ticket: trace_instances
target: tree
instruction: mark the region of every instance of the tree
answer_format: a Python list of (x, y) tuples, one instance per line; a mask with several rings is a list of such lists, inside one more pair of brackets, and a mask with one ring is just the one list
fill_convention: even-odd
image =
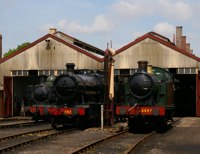
[(9, 51), (2, 56), (5, 57), (6, 57), (21, 49), (29, 45), (31, 43), (29, 42), (24, 42), (26, 43), (22, 43), (22, 44), (17, 46), (17, 48), (9, 49)]

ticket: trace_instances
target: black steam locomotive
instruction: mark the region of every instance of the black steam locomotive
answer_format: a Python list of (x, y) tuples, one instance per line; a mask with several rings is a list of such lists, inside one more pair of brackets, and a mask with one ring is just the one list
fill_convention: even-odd
[(67, 67), (67, 73), (61, 75), (57, 77), (53, 83), (53, 87), (56, 97), (57, 95), (57, 100), (53, 107), (49, 107), (49, 113), (52, 119), (52, 127), (56, 128), (61, 125), (63, 126), (71, 124), (73, 125), (86, 126), (90, 124), (94, 125), (99, 124), (100, 120), (100, 105), (103, 104), (104, 92), (105, 87), (104, 86), (104, 76), (100, 73), (96, 73), (85, 70), (81, 71), (77, 73), (74, 72), (74, 64), (68, 62)]
[(153, 127), (162, 128), (166, 126), (168, 121), (172, 119), (174, 111), (173, 96), (174, 89), (173, 78), (172, 74), (164, 69), (157, 67), (150, 67), (147, 71), (147, 61), (138, 61), (139, 66), (138, 71), (131, 76), (128, 80), (125, 87), (125, 92), (124, 103), (116, 106), (116, 115), (120, 116), (124, 116), (128, 117), (128, 123), (129, 127), (133, 130), (140, 130), (147, 127)]
[(53, 82), (55, 79), (55, 77), (54, 76), (48, 76), (45, 83), (43, 83), (33, 86), (27, 86), (30, 88), (28, 88), (29, 90), (25, 93), (29, 95), (26, 97), (30, 105), (29, 106), (29, 113), (35, 121), (42, 120), (49, 121), (50, 119), (50, 115), (48, 109), (51, 106), (57, 102), (57, 98), (53, 89)]
[(103, 73), (99, 71), (98, 72), (94, 72), (86, 70), (74, 70), (74, 63), (69, 63), (65, 66), (67, 66), (67, 73), (60, 75), (57, 77), (51, 76), (47, 77), (46, 82), (33, 86), (28, 86), (26, 93), (26, 100), (30, 103), (29, 110), (30, 114), (35, 121), (44, 120), (50, 122), (55, 129), (60, 126), (73, 125), (78, 125), (83, 127), (89, 125), (96, 125), (100, 124), (100, 114), (101, 104), (103, 104), (105, 94), (104, 77)]

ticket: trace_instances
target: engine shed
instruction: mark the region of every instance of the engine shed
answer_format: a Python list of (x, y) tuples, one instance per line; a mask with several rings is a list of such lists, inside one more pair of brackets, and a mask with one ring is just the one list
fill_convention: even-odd
[[(116, 51), (113, 57), (115, 61), (114, 67), (115, 67), (115, 83), (126, 81), (130, 75), (137, 71), (137, 62), (141, 60), (147, 60), (149, 65), (160, 67), (165, 69), (172, 73), (175, 79), (175, 86), (174, 101), (176, 109), (176, 116), (200, 116), (200, 77), (199, 73), (200, 69), (200, 58), (192, 54), (192, 50), (190, 48), (190, 44), (186, 43), (186, 36), (182, 36), (182, 27), (178, 26), (176, 29), (176, 41), (172, 42), (167, 38), (159, 34), (152, 32), (147, 33), (126, 45), (117, 50)], [(118, 91), (119, 94), (115, 94), (115, 96), (122, 97)], [(119, 100), (123, 100), (123, 98), (118, 98)]]
[[(77, 39), (54, 29), (50, 29), (49, 34), (46, 35), (38, 39), (26, 47), (7, 57), (0, 60), (0, 117), (12, 116), (19, 115), (20, 108), (23, 97), (24, 90), (29, 85), (42, 84), (48, 75), (60, 75), (66, 71), (65, 67), (66, 63), (75, 63), (75, 69), (102, 70), (104, 69), (104, 51)], [(120, 89), (123, 90), (123, 83), (127, 80), (129, 76), (136, 72), (138, 66), (137, 62), (141, 60), (146, 60), (150, 65), (164, 68), (173, 74), (175, 78), (175, 93), (174, 97), (176, 109), (176, 116), (200, 116), (200, 78), (199, 74), (200, 70), (200, 58), (193, 54), (189, 43), (186, 43), (186, 36), (182, 36), (182, 27), (176, 27), (176, 39), (173, 43), (167, 38), (154, 32), (149, 32), (120, 48), (112, 55), (114, 60), (114, 75), (115, 83), (122, 83)], [(120, 95), (120, 91), (115, 92), (115, 97), (119, 100), (123, 100), (123, 95)]]
[(47, 35), (43, 36), (26, 47), (22, 49), (17, 51), (13, 54), (0, 60), (0, 83), (1, 87), (0, 116), (3, 117), (11, 116), (15, 116), (20, 114), (20, 108), (24, 95), (24, 91), (28, 85), (29, 86), (39, 84), (44, 82), (47, 76), (52, 75), (57, 76), (61, 74), (66, 72), (66, 63), (75, 63), (77, 70), (83, 69), (96, 70), (101, 70), (103, 67), (102, 59), (104, 55), (103, 51), (91, 45), (77, 39), (57, 30), (52, 28)]

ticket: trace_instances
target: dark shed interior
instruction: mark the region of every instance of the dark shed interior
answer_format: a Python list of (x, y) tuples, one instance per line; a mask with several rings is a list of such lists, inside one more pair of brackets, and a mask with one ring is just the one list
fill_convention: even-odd
[(195, 74), (191, 75), (187, 74), (174, 74), (175, 80), (175, 87), (174, 100), (176, 109), (176, 113), (175, 116), (196, 116), (196, 76)]
[[(13, 112), (14, 116), (20, 114), (20, 109), (22, 100), (24, 99), (25, 91), (26, 88), (31, 85), (36, 85), (42, 83), (44, 83), (46, 78), (45, 76), (20, 76), (16, 77), (13, 77)], [(25, 103), (24, 105), (26, 106), (29, 105)]]
[[(175, 86), (174, 101), (176, 109), (176, 111), (175, 116), (196, 116), (196, 76), (195, 74), (191, 75), (185, 74), (174, 74), (175, 80)], [(18, 115), (20, 114), (20, 110), (21, 102), (24, 96), (24, 91), (28, 85), (34, 85), (45, 82), (46, 76), (29, 76), (27, 77), (19, 76), (17, 77), (13, 77), (13, 111), (14, 115)], [(115, 83), (116, 81), (116, 76), (115, 78)], [(116, 95), (117, 97), (117, 92)]]

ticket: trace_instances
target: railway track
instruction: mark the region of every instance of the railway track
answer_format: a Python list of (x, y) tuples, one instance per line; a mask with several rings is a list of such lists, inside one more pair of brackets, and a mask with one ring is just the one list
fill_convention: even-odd
[(149, 133), (151, 134), (134, 134), (129, 132), (128, 130), (124, 130), (124, 131), (115, 134), (108, 137), (103, 138), (99, 140), (85, 146), (73, 152), (72, 153), (72, 154), (89, 153), (121, 153), (128, 154), (132, 152), (136, 146), (147, 138), (156, 133), (154, 132)]
[(0, 129), (11, 128), (26, 127), (32, 126), (39, 125), (47, 124), (47, 122), (42, 122), (44, 121), (39, 122), (29, 121), (16, 121), (12, 122), (4, 122), (2, 123), (1, 121), (0, 125)]
[[(156, 131), (152, 131), (148, 133), (144, 134), (139, 134), (131, 133), (127, 130), (124, 130), (124, 131), (117, 133), (108, 137), (103, 138), (78, 149), (72, 152), (72, 154), (88, 153), (97, 153), (95, 154), (104, 153), (112, 153), (129, 154), (134, 152), (135, 148), (139, 146), (141, 144), (146, 140), (156, 134)], [(166, 129), (170, 129), (170, 128), (173, 124), (177, 122), (181, 119), (177, 118), (179, 119), (175, 119), (175, 120), (168, 123), (168, 128)]]
[(24, 145), (39, 141), (43, 139), (45, 139), (49, 137), (61, 134), (72, 131), (72, 129), (70, 129), (59, 131), (55, 130), (51, 128), (47, 128), (45, 129), (44, 129), (32, 131), (20, 133), (13, 135), (8, 136), (0, 138), (0, 153), (7, 152)]
[(141, 144), (142, 142), (146, 140), (157, 132), (154, 131), (150, 133), (143, 136), (144, 137), (138, 138), (139, 139), (135, 142), (136, 143), (131, 146), (130, 147), (127, 151), (124, 152), (124, 154), (130, 154), (134, 152), (135, 148)]

